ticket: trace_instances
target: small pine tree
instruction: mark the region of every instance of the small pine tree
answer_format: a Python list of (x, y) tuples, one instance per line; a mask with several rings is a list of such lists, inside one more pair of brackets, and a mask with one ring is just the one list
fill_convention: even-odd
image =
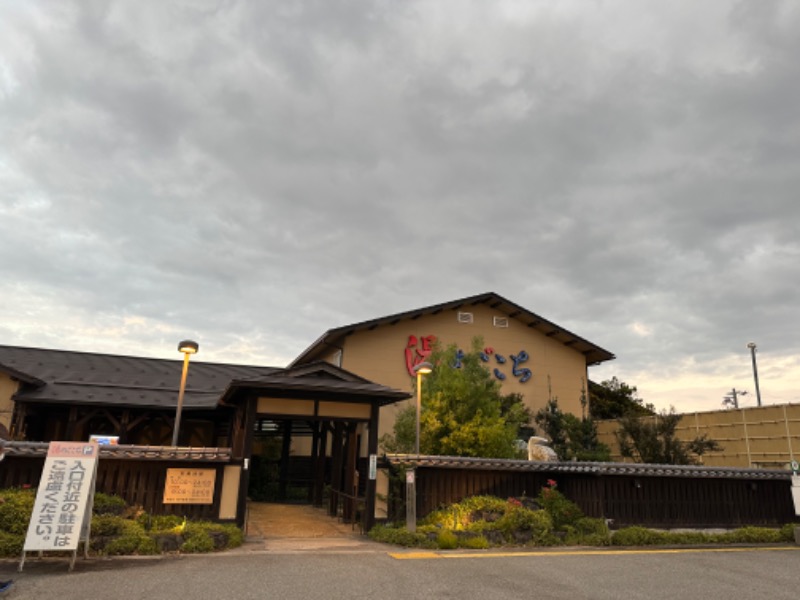
[(640, 463), (683, 465), (699, 464), (698, 457), (710, 451), (719, 451), (722, 447), (714, 440), (708, 439), (705, 434), (686, 442), (679, 440), (675, 432), (681, 416), (675, 412), (674, 407), (670, 407), (670, 412), (663, 410), (653, 417), (645, 417), (631, 413), (618, 421), (620, 426), (615, 435), (620, 447), (621, 455)]
[[(430, 358), (435, 367), (432, 373), (425, 378), (422, 393), (420, 452), (424, 454), (497, 458), (513, 458), (519, 455), (515, 445), (519, 430), (530, 422), (530, 414), (518, 394), (502, 395), (500, 384), (481, 361), (480, 350), (483, 346), (482, 338), (474, 338), (472, 350), (456, 361), (457, 347), (452, 345), (445, 349), (435, 348)], [(409, 453), (414, 451), (416, 432), (416, 406), (410, 406), (398, 414), (392, 435), (384, 436), (380, 441), (387, 452)], [(459, 368), (453, 368), (456, 363), (460, 364)]]

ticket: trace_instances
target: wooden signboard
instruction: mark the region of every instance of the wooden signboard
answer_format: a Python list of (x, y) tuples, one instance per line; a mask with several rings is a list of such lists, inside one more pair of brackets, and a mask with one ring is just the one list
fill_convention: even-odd
[(169, 468), (167, 472), (164, 491), (163, 504), (213, 504), (215, 485), (216, 469), (182, 468)]

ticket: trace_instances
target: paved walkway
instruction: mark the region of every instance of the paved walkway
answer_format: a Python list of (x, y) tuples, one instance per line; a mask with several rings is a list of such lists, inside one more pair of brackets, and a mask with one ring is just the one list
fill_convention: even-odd
[(298, 505), (263, 503), (249, 503), (245, 550), (285, 552), (322, 551), (326, 550), (359, 552), (366, 551), (374, 551), (378, 545), (360, 533), (360, 527), (339, 522), (336, 518), (328, 516), (326, 510), (306, 505)]

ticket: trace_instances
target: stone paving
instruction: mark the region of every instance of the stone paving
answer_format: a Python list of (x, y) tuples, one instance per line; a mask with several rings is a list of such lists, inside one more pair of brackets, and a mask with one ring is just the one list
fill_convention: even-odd
[(373, 542), (360, 533), (359, 525), (340, 523), (336, 518), (328, 516), (326, 510), (306, 505), (299, 505), (264, 503), (249, 503), (245, 545), (241, 549), (248, 551), (292, 552), (317, 551), (350, 551), (355, 552), (374, 551), (385, 546)]

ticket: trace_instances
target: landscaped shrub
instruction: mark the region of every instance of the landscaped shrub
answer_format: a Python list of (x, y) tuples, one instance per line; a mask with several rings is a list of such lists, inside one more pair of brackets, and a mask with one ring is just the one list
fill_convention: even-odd
[(137, 517), (137, 521), (141, 524), (145, 531), (162, 532), (169, 532), (185, 523), (185, 518), (177, 515), (152, 515), (148, 513), (143, 513)]
[(800, 524), (796, 523), (789, 523), (781, 527), (780, 531), (781, 537), (781, 541), (788, 542), (794, 542), (795, 540), (794, 532), (795, 528), (800, 527)]
[(104, 515), (96, 515), (92, 518), (91, 531), (92, 536), (103, 537), (108, 537), (122, 535), (125, 530), (127, 520), (120, 516), (111, 514)]
[(662, 531), (649, 529), (641, 527), (630, 527), (618, 530), (613, 534), (612, 544), (618, 546), (671, 545), (692, 545), (746, 543), (754, 544), (773, 543), (779, 543), (793, 541), (793, 537), (787, 537), (787, 531), (793, 531), (793, 525), (787, 525), (779, 529), (760, 527), (745, 527), (722, 533), (706, 533), (698, 531)]
[(611, 539), (611, 544), (615, 546), (642, 546), (662, 544), (666, 543), (666, 533), (636, 526), (616, 530)]
[(474, 535), (458, 536), (458, 545), (460, 548), (471, 549), (485, 549), (490, 547), (490, 543), (484, 535), (477, 534), (479, 535)]
[(448, 528), (456, 531), (469, 528), (471, 524), (480, 521), (492, 522), (502, 517), (507, 508), (507, 502), (497, 497), (484, 495), (469, 497), (460, 502), (434, 512), (428, 515), (421, 523), (430, 524)]
[(92, 522), (92, 535), (89, 546), (98, 553), (107, 555), (156, 554), (158, 549), (154, 541), (135, 520), (127, 519), (114, 515), (101, 515), (95, 517)]
[(569, 500), (560, 492), (556, 489), (557, 485), (554, 480), (548, 480), (548, 485), (542, 489), (536, 500), (539, 505), (543, 509), (551, 516), (553, 527), (556, 531), (564, 531), (565, 526), (574, 526), (577, 521), (585, 516), (577, 504)]
[(446, 529), (442, 529), (438, 534), (437, 539), (437, 544), (440, 549), (454, 549), (458, 547), (459, 543), (458, 537), (451, 531)]
[(545, 510), (532, 510), (519, 506), (512, 506), (496, 523), (497, 530), (501, 531), (507, 541), (513, 544), (524, 544), (553, 545), (556, 541), (552, 534), (553, 530), (553, 523), (550, 515)]
[(18, 534), (5, 532), (0, 530), (0, 557), (8, 558), (9, 557), (18, 557), (21, 555), (24, 543), (25, 534)]
[(728, 532), (715, 535), (714, 538), (717, 543), (778, 543), (784, 541), (781, 530), (759, 527), (744, 527)]
[(97, 492), (94, 497), (94, 501), (92, 509), (95, 515), (122, 515), (127, 508), (127, 504), (125, 500), (118, 496)]
[(30, 516), (33, 510), (35, 498), (35, 490), (31, 489), (4, 489), (0, 491), (0, 531), (8, 533), (24, 535), (27, 531)]
[[(163, 551), (203, 552), (238, 547), (243, 543), (243, 533), (236, 525), (205, 522), (187, 523), (185, 517), (148, 515), (141, 512), (141, 508), (131, 509), (121, 497), (106, 494), (96, 493), (94, 501), (91, 529), (90, 548), (98, 553), (110, 555), (123, 554), (153, 554)], [(0, 493), (0, 557), (15, 557), (21, 554), (25, 536), (35, 500), (35, 489), (2, 489)]]
[(564, 542), (569, 545), (604, 546), (610, 544), (611, 535), (607, 525), (604, 519), (584, 517), (575, 521), (574, 525), (566, 525), (564, 528), (565, 533)]
[(202, 528), (188, 528), (184, 536), (185, 540), (180, 549), (184, 552), (189, 553), (205, 553), (214, 551), (214, 542), (208, 531)]
[(434, 548), (438, 546), (435, 541), (429, 539), (426, 533), (418, 532), (409, 532), (405, 527), (393, 527), (379, 524), (372, 528), (369, 532), (368, 536), (375, 541), (409, 547), (415, 547)]

